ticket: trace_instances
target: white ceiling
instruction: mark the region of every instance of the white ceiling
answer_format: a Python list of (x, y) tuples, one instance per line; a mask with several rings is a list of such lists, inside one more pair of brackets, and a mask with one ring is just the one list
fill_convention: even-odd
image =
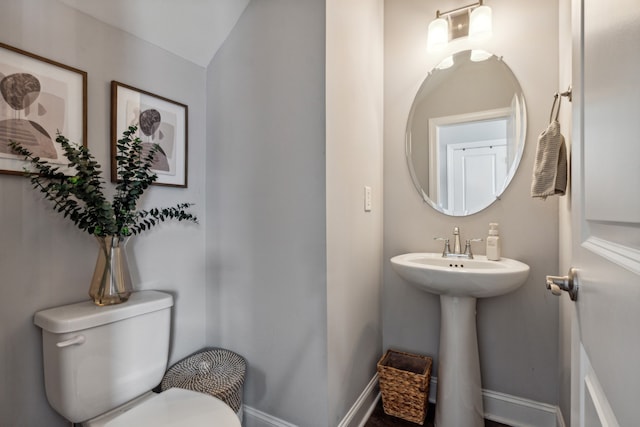
[(249, 2), (249, 0), (60, 0), (61, 2), (93, 17), (167, 50), (196, 64), (206, 67), (226, 38)]

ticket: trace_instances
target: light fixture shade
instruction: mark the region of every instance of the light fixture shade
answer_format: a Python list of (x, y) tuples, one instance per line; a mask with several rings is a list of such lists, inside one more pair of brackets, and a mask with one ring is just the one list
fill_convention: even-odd
[(442, 60), (435, 68), (441, 70), (443, 70), (449, 68), (454, 65), (454, 60), (452, 55), (450, 55)]
[(471, 13), (469, 27), (469, 37), (476, 40), (489, 38), (492, 34), (492, 11), (490, 7), (485, 5), (483, 5), (474, 9)]
[(429, 24), (428, 31), (427, 50), (431, 52), (439, 50), (445, 47), (448, 42), (448, 32), (449, 34), (448, 24), (447, 20), (442, 18), (437, 18)]
[(481, 62), (488, 59), (493, 56), (492, 54), (483, 50), (477, 49), (473, 49), (471, 52), (470, 56), (470, 60), (473, 62)]

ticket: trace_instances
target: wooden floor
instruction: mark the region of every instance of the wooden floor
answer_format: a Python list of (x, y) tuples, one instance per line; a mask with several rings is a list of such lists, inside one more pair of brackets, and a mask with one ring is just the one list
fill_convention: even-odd
[[(415, 427), (420, 425), (418, 424), (407, 421), (391, 416), (385, 414), (382, 405), (382, 400), (380, 399), (376, 407), (368, 421), (366, 423), (364, 427)], [(435, 406), (430, 403), (428, 410), (426, 420), (423, 427), (433, 427), (433, 423), (435, 412)], [(499, 423), (487, 420), (485, 420), (485, 427), (509, 427), (509, 426)]]

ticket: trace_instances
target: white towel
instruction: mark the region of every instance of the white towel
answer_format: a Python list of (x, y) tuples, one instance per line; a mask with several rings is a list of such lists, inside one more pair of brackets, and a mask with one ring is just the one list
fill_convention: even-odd
[(567, 155), (564, 137), (560, 132), (560, 125), (557, 120), (553, 120), (549, 125), (546, 130), (541, 133), (538, 139), (536, 157), (534, 165), (532, 185), (531, 186), (531, 196), (546, 199), (547, 196), (556, 195), (564, 195), (566, 190), (567, 180)]

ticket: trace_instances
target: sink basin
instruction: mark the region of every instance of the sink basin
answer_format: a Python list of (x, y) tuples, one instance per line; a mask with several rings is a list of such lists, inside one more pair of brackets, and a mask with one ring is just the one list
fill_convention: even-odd
[(524, 283), (529, 273), (529, 266), (517, 260), (503, 258), (499, 261), (490, 261), (484, 256), (478, 255), (473, 259), (443, 258), (441, 253), (409, 253), (391, 258), (392, 267), (403, 278), (423, 290), (437, 295), (464, 296), (479, 298), (498, 296), (513, 291)]
[(435, 419), (435, 427), (484, 427), (484, 417), (479, 356), (477, 341), (476, 314), (476, 299), (501, 295), (515, 290), (525, 282), (529, 273), (529, 266), (521, 262), (506, 258), (496, 261), (487, 260), (486, 256), (477, 256), (473, 259), (445, 258), (439, 253), (409, 253), (391, 258), (392, 267), (401, 277), (423, 290), (440, 296), (441, 315), (438, 366), (437, 399)]

